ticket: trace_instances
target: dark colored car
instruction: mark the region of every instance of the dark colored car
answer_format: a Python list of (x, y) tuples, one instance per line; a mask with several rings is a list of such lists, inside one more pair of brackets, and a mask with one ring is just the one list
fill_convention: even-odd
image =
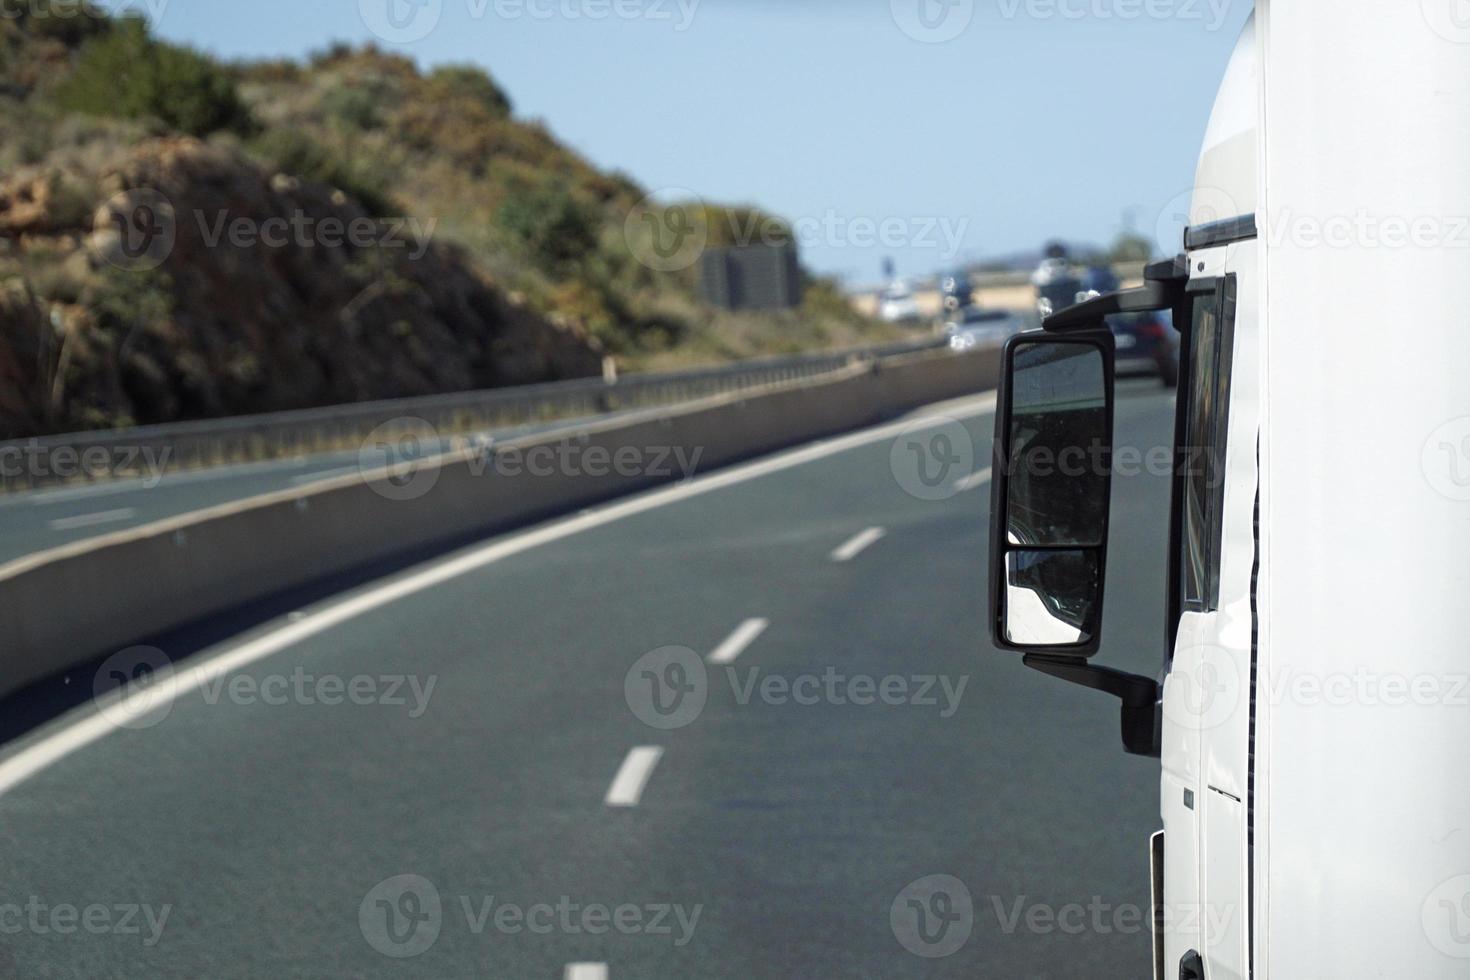
[(1130, 375), (1151, 375), (1159, 377), (1165, 386), (1172, 388), (1177, 386), (1179, 374), (1179, 347), (1176, 334), (1167, 313), (1118, 314), (1107, 319), (1115, 339), (1116, 349), (1116, 372), (1120, 377)]
[(950, 313), (970, 307), (974, 303), (973, 289), (967, 272), (963, 270), (954, 270), (938, 277), (945, 312)]

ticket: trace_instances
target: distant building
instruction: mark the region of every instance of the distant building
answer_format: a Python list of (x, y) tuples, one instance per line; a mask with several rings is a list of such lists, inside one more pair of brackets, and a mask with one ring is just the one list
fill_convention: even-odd
[(699, 269), (700, 292), (704, 301), (713, 306), (729, 310), (764, 310), (787, 309), (799, 306), (802, 300), (802, 285), (797, 249), (793, 242), (777, 245), (760, 244), (736, 247), (707, 249), (702, 256)]

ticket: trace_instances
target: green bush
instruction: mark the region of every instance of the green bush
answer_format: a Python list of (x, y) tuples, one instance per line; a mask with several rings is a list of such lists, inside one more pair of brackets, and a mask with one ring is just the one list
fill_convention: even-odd
[(394, 209), (390, 189), (390, 178), (373, 164), (347, 158), (334, 152), (296, 129), (270, 129), (252, 144), (255, 152), (269, 161), (281, 172), (332, 186), (357, 199), (370, 214), (381, 216), (389, 215)]
[(383, 124), (378, 111), (378, 102), (371, 93), (362, 88), (342, 85), (330, 90), (322, 99), (322, 109), (330, 120), (346, 129), (367, 132), (378, 128)]
[(553, 184), (514, 190), (497, 211), (497, 223), (523, 244), (535, 262), (548, 272), (563, 273), (571, 271), (597, 249), (602, 219), (596, 208), (580, 200), (564, 184)]
[(17, 4), (19, 24), (26, 33), (38, 37), (57, 40), (70, 47), (74, 47), (87, 39), (107, 32), (111, 23), (107, 13), (88, 0), (29, 0), (25, 5)]
[(509, 98), (485, 71), (472, 65), (446, 65), (436, 69), (429, 75), (428, 82), (432, 97), (446, 100), (464, 98), (479, 104), (496, 117), (503, 118), (511, 115), (512, 107)]
[(248, 111), (239, 96), (232, 78), (208, 59), (192, 51), (152, 40), (145, 22), (134, 16), (115, 21), (111, 31), (84, 44), (72, 76), (60, 85), (56, 97), (63, 108), (94, 115), (128, 118), (157, 118), (172, 129), (200, 137), (223, 129), (246, 134), (254, 128)]

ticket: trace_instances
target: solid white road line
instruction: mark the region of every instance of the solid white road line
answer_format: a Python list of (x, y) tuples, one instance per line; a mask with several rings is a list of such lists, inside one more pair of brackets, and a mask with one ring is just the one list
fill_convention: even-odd
[(612, 807), (633, 807), (638, 805), (645, 787), (655, 767), (663, 754), (663, 748), (655, 746), (644, 746), (631, 749), (616, 775), (605, 797), (605, 804)]
[(52, 530), (62, 531), (88, 527), (130, 519), (136, 515), (137, 511), (133, 508), (120, 508), (91, 514), (52, 520), (47, 523)]
[[(355, 617), (525, 551), (673, 503), (732, 486), (898, 436), (914, 426), (914, 416), (871, 429), (830, 439), (723, 470), (687, 483), (677, 483), (482, 545), (344, 598), (331, 600), (297, 621), (286, 623), (259, 636), (230, 646), (172, 675), (168, 693), (175, 698)], [(135, 705), (138, 717), (160, 707), (156, 697), (129, 699), (120, 691), (109, 711), (89, 710), (72, 724), (32, 742), (0, 761), (0, 796), (66, 756), (128, 725), (128, 705)], [(919, 414), (939, 425), (953, 419), (993, 413), (996, 404), (994, 393), (931, 406)]]
[(294, 485), (300, 485), (313, 482), (333, 479), (352, 474), (364, 472), (361, 466), (351, 466), (341, 468), (304, 474), (293, 478), (289, 482)]
[[(33, 506), (43, 506), (55, 503), (111, 494), (119, 492), (119, 486), (109, 483), (100, 483), (59, 490), (21, 491), (28, 494), (28, 503)], [(127, 489), (138, 489), (135, 485)]]
[(849, 561), (884, 537), (886, 533), (885, 529), (880, 527), (871, 527), (859, 533), (831, 553), (830, 558), (833, 562), (845, 562)]
[(716, 664), (726, 664), (732, 662), (767, 629), (770, 621), (760, 618), (752, 618), (744, 621), (720, 644), (708, 656), (708, 662)]
[(964, 492), (990, 482), (992, 475), (992, 468), (987, 468), (975, 472), (957, 481), (955, 486), (956, 492)]
[(608, 980), (608, 966), (603, 963), (574, 963), (567, 965), (564, 974), (564, 980)]

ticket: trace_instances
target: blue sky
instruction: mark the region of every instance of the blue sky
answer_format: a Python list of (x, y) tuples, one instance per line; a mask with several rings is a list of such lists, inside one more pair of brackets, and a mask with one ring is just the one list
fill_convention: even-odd
[(375, 41), (424, 64), (471, 61), (486, 67), (512, 96), (519, 117), (543, 119), (558, 136), (601, 166), (627, 171), (646, 187), (672, 197), (686, 189), (712, 201), (755, 204), (796, 222), (806, 264), (856, 283), (877, 281), (884, 255), (894, 256), (900, 274), (920, 275), (959, 261), (1035, 248), (1050, 237), (1108, 243), (1127, 222), (1150, 236), (1172, 200), (1188, 188), (1215, 88), (1250, 4), (1247, 0), (424, 0), (115, 0), (107, 6), (153, 7), (159, 34), (231, 58), (301, 56), (334, 40)]

